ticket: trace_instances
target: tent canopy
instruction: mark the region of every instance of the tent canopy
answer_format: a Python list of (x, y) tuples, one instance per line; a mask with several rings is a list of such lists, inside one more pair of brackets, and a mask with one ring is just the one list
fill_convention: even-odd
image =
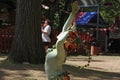
[(82, 26), (95, 27), (98, 25), (98, 26), (102, 27), (103, 26), (107, 25), (105, 21), (103, 19), (99, 13), (99, 17), (98, 22), (99, 20), (99, 25), (97, 23), (97, 15), (98, 13), (96, 12), (81, 12), (77, 14), (76, 17), (76, 25), (78, 26)]

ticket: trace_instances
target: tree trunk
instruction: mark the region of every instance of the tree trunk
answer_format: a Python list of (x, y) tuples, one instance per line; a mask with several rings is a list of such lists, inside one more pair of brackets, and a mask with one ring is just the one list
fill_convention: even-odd
[(16, 63), (20, 63), (27, 62), (31, 63), (36, 64), (44, 63), (45, 59), (45, 52), (44, 48), (42, 44), (41, 31), (40, 23), (41, 23), (40, 19), (41, 11), (40, 13), (41, 9), (41, 0), (17, 0), (17, 4), (16, 19), (16, 27), (14, 40), (11, 51), (9, 57), (9, 59)]

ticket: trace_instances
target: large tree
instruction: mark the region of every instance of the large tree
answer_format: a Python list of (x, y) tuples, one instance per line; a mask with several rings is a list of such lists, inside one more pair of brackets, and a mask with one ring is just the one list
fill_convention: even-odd
[(41, 0), (17, 0), (16, 17), (16, 26), (15, 35), (11, 51), (9, 56), (8, 59), (16, 63), (20, 63), (27, 62), (31, 63), (36, 64), (44, 63), (45, 57), (45, 51), (42, 44), (41, 33), (41, 29), (40, 25), (41, 21), (40, 19), (41, 13)]

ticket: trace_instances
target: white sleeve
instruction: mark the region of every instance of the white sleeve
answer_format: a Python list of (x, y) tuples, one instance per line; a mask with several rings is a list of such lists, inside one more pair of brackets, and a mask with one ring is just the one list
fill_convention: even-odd
[(49, 35), (51, 31), (51, 26), (46, 26), (45, 30), (44, 31), (48, 33)]

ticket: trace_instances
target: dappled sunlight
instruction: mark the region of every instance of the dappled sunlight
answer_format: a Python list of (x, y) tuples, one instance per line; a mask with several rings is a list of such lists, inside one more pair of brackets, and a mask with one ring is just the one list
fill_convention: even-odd
[[(90, 66), (83, 68), (85, 69), (80, 69), (79, 66), (82, 66), (86, 64), (87, 62), (88, 56), (71, 56), (67, 57), (66, 61), (63, 66), (63, 69), (68, 72), (71, 79), (72, 80), (119, 80), (120, 70), (119, 66), (120, 64), (120, 57), (118, 56), (105, 56), (107, 55), (103, 56), (102, 55), (100, 56), (92, 56), (92, 59), (90, 63)], [(6, 57), (2, 56), (0, 56), (1, 59), (2, 57), (2, 62), (0, 59), (0, 80), (47, 80), (47, 77), (44, 70), (44, 64), (35, 65), (29, 64), (15, 64), (9, 63), (6, 61)]]
[(14, 64), (15, 65), (11, 64), (6, 64), (8, 65), (3, 65), (1, 66), (0, 64), (0, 80), (2, 79), (3, 80), (8, 80), (6, 79), (11, 80), (9, 79), (14, 80), (27, 80), (25, 79), (30, 80), (31, 79), (32, 80), (37, 79), (35, 80), (39, 80), (41, 77), (46, 78), (46, 76), (44, 70), (43, 65), (35, 65), (37, 66), (28, 65), (18, 64), (20, 65)]
[(0, 80), (37, 80), (41, 79), (42, 76), (43, 80), (46, 80), (47, 78), (44, 71), (44, 65), (42, 64), (37, 65), (27, 64), (16, 64), (10, 63), (6, 61), (7, 56), (0, 56)]

